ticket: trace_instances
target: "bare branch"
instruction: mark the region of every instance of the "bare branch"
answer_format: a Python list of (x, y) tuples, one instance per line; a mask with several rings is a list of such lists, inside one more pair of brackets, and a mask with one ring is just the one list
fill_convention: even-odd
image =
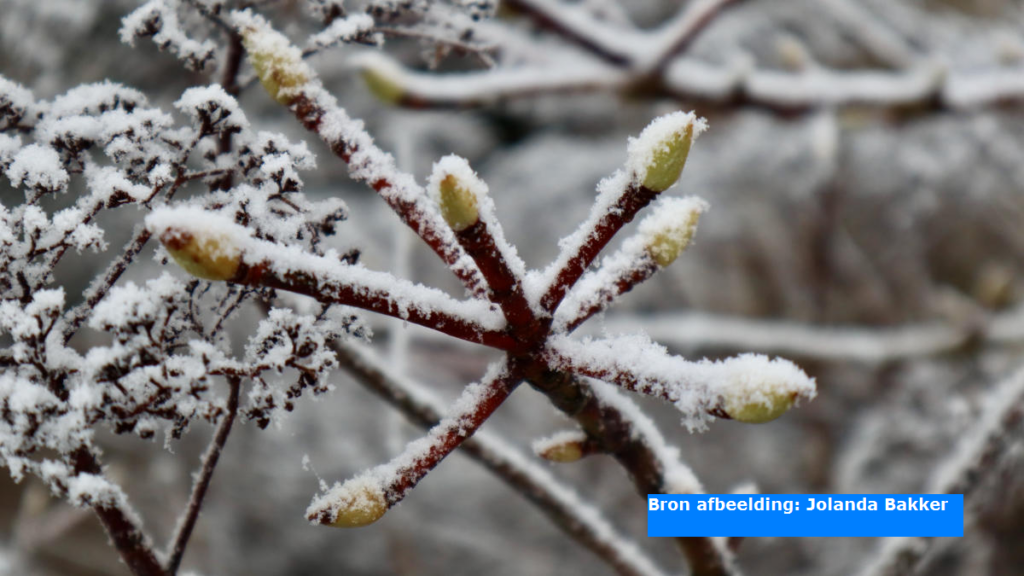
[(199, 516), (200, 510), (221, 454), (225, 445), (238, 411), (241, 382), (238, 377), (228, 377), (229, 391), (226, 410), (204, 455), (201, 468), (193, 486), (188, 506), (179, 522), (170, 546), (166, 562), (166, 569), (168, 576), (173, 576), (177, 573), (187, 545)]

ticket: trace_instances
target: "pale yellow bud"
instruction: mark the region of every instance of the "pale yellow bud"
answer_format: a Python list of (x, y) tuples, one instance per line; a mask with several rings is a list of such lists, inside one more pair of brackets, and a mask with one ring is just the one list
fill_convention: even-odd
[(693, 140), (693, 125), (689, 124), (680, 132), (675, 132), (654, 151), (642, 182), (643, 186), (653, 191), (660, 192), (669, 188), (678, 180), (684, 167)]
[(170, 227), (161, 232), (159, 239), (177, 264), (194, 276), (212, 281), (225, 281), (236, 277), (242, 262), (241, 251), (231, 234), (213, 231), (209, 233)]
[(302, 60), (302, 52), (292, 45), (286, 37), (273, 29), (270, 25), (260, 18), (252, 18), (251, 22), (240, 30), (244, 46), (248, 54), (250, 62), (262, 84), (270, 96), (280, 103), (287, 105), (291, 103), (296, 96), (295, 90), (309, 83), (313, 75), (311, 70)]
[(487, 193), (487, 186), (473, 171), (466, 160), (456, 155), (448, 155), (435, 163), (428, 184), (428, 190), (439, 206), (443, 217), (453, 231), (460, 232), (476, 224), (480, 217), (480, 201)]
[(369, 91), (380, 100), (387, 104), (395, 104), (400, 102), (405, 95), (405, 90), (403, 86), (403, 77), (405, 73), (400, 64), (382, 53), (374, 51), (360, 54), (350, 60), (351, 64), (360, 70), (361, 75)]
[(374, 485), (367, 483), (354, 486), (346, 492), (339, 495), (334, 504), (337, 506), (335, 520), (330, 524), (334, 527), (345, 528), (363, 527), (373, 523), (383, 517), (388, 508), (384, 494)]
[(586, 446), (587, 438), (585, 434), (579, 431), (568, 431), (558, 433), (551, 437), (535, 441), (533, 445), (534, 454), (542, 458), (553, 462), (566, 463), (578, 461), (589, 453)]
[(690, 196), (688, 198), (672, 198), (662, 202), (655, 208), (655, 213), (641, 224), (640, 231), (644, 238), (644, 245), (651, 258), (661, 267), (668, 267), (690, 244), (696, 231), (700, 215), (708, 208), (705, 201)]
[(729, 417), (740, 422), (757, 424), (774, 420), (790, 409), (799, 399), (810, 400), (816, 395), (816, 383), (794, 364), (779, 358), (771, 360), (762, 355), (745, 354), (715, 364), (716, 369), (721, 370), (722, 386), (719, 406)]
[(479, 215), (476, 197), (465, 187), (461, 185), (454, 175), (447, 175), (440, 183), (440, 206), (443, 217), (453, 230), (459, 232), (475, 224), (479, 220)]
[(798, 397), (798, 392), (778, 392), (757, 401), (749, 401), (745, 399), (725, 396), (723, 409), (731, 418), (737, 421), (754, 424), (769, 422), (779, 417), (790, 409)]
[(392, 78), (375, 70), (367, 68), (363, 70), (361, 74), (363, 79), (371, 93), (384, 103), (389, 104), (396, 104), (404, 97), (404, 91), (400, 85), (395, 82)]
[(566, 463), (574, 462), (580, 460), (583, 456), (582, 445), (578, 442), (564, 442), (566, 443), (555, 444), (548, 447), (538, 454), (540, 457), (553, 462)]

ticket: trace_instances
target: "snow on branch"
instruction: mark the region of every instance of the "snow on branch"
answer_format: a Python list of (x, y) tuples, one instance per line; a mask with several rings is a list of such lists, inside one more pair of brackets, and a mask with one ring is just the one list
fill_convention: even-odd
[[(632, 576), (655, 576), (663, 574), (637, 545), (621, 534), (604, 518), (600, 511), (582, 500), (578, 494), (555, 477), (545, 468), (526, 458), (520, 451), (497, 435), (484, 430), (480, 430), (462, 443), (460, 450), (481, 464), (532, 503), (564, 531), (621, 573)], [(434, 394), (415, 382), (398, 374), (374, 355), (372, 351), (355, 343), (336, 341), (333, 346), (342, 366), (362, 384), (379, 395), (399, 410), (411, 421), (424, 428), (433, 428), (441, 419), (446, 407)]]
[(519, 378), (511, 373), (503, 362), (493, 364), (480, 382), (468, 385), (461, 395), (447, 411), (445, 417), (431, 429), (427, 436), (408, 444), (403, 452), (390, 462), (367, 471), (343, 483), (339, 483), (314, 499), (307, 510), (307, 517), (311, 522), (339, 527), (359, 527), (375, 522), (389, 509), (397, 504), (429, 472), (476, 431), (514, 390)]
[(637, 235), (626, 240), (620, 250), (604, 258), (599, 268), (584, 275), (565, 299), (555, 315), (555, 331), (572, 331), (592, 316), (603, 311), (620, 296), (651, 277), (660, 269), (668, 266), (689, 246), (696, 231), (698, 219), (708, 206), (706, 202), (696, 197), (662, 199), (652, 210), (652, 214), (642, 221)]
[(705, 429), (710, 416), (718, 415), (749, 423), (763, 423), (777, 418), (799, 401), (812, 399), (816, 395), (815, 382), (789, 361), (750, 354), (724, 360), (692, 362), (667, 354), (664, 348), (653, 343), (646, 336), (626, 336), (602, 339), (577, 341), (564, 336), (555, 336), (548, 341), (547, 360), (553, 370), (562, 370), (607, 381), (625, 389), (672, 402), (683, 415), (683, 423), (690, 429)]
[(350, 118), (333, 97), (324, 91), (311, 68), (302, 61), (301, 52), (263, 18), (248, 11), (232, 12), (233, 21), (243, 38), (250, 61), (271, 97), (289, 106), (306, 128), (318, 134), (337, 156), (349, 166), (349, 174), (353, 179), (365, 182), (378, 192), (399, 217), (436, 252), (474, 295), (483, 296), (485, 286), (471, 258), (466, 257), (436, 208), (412, 176), (398, 170), (394, 158), (377, 147), (361, 122)]
[(352, 58), (349, 63), (359, 70), (368, 89), (382, 102), (413, 108), (456, 108), (491, 105), (502, 101), (533, 97), (540, 95), (624, 89), (629, 78), (616, 68), (588, 62), (569, 68), (562, 66), (507, 68), (501, 68), (480, 72), (453, 72), (441, 74), (412, 71), (404, 67), (391, 57), (379, 52), (368, 51)]
[(171, 255), (186, 271), (200, 278), (275, 288), (307, 295), (326, 303), (350, 305), (385, 314), (438, 330), (456, 337), (505, 349), (515, 346), (501, 331), (505, 323), (488, 302), (481, 300), (457, 301), (438, 290), (395, 278), (390, 274), (369, 270), (357, 264), (345, 264), (337, 253), (329, 251), (322, 256), (308, 253), (295, 246), (284, 246), (255, 238), (250, 230), (221, 215), (192, 206), (155, 209), (146, 219), (149, 231), (160, 240)]
[(543, 273), (544, 294), (541, 298), (541, 304), (547, 311), (553, 311), (617, 232), (635, 217), (637, 213), (678, 180), (693, 142), (706, 128), (706, 122), (692, 113), (675, 112), (658, 118), (645, 128), (638, 137), (629, 141), (626, 170), (618, 172), (598, 184), (598, 196), (587, 219), (574, 233), (560, 241), (561, 254)]
[(765, 320), (696, 312), (661, 314), (641, 319), (624, 315), (610, 315), (604, 319), (604, 328), (613, 333), (624, 333), (642, 330), (655, 340), (667, 346), (684, 350), (746, 350), (834, 361), (848, 361), (869, 364), (877, 364), (952, 353), (978, 341), (992, 345), (1009, 345), (1024, 341), (1024, 309), (1017, 308), (982, 319), (976, 324), (960, 325), (950, 321), (933, 321), (889, 327), (849, 326), (817, 326), (794, 322)]

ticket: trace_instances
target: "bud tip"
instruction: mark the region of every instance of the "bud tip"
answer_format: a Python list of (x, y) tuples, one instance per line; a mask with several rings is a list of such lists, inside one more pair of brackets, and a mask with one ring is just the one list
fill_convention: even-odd
[(454, 155), (449, 155), (435, 163), (428, 185), (429, 191), (439, 205), (443, 218), (455, 232), (460, 232), (476, 224), (479, 220), (481, 199), (487, 194), (487, 186), (473, 171), (466, 160)]
[(635, 180), (647, 188), (656, 192), (662, 192), (672, 186), (678, 179), (684, 167), (692, 142), (708, 127), (704, 118), (697, 118), (694, 113), (675, 112), (655, 119), (645, 128), (637, 138), (630, 138), (628, 146), (628, 166)]

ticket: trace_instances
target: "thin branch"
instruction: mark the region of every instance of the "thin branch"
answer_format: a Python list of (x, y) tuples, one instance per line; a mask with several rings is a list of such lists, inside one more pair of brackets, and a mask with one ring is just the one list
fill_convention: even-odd
[[(306, 255), (304, 259), (297, 258), (283, 264), (284, 272), (278, 271), (271, 261), (264, 261), (241, 272), (235, 281), (242, 284), (275, 288), (309, 296), (321, 302), (353, 306), (390, 316), (433, 329), (454, 337), (504, 350), (518, 350), (523, 345), (503, 330), (501, 317), (487, 303), (479, 300), (458, 301), (440, 291), (399, 279), (388, 274), (332, 262), (322, 257)], [(336, 274), (325, 273), (331, 269), (338, 270)], [(481, 321), (490, 322), (486, 326)]]
[(141, 251), (151, 236), (149, 231), (142, 226), (138, 226), (123, 250), (119, 258), (109, 265), (102, 278), (94, 281), (85, 292), (85, 301), (78, 305), (66, 315), (63, 330), (64, 343), (67, 344), (81, 326), (82, 322), (91, 314), (94, 308), (127, 269)]
[(622, 227), (633, 220), (637, 213), (657, 197), (658, 193), (641, 185), (627, 182), (614, 201), (596, 208), (588, 219), (577, 231), (570, 242), (571, 249), (564, 250), (549, 270), (554, 270), (553, 279), (541, 300), (541, 304), (546, 310), (551, 311), (558, 307), (565, 295), (576, 283), (602, 250)]
[(304, 92), (292, 102), (291, 108), (305, 128), (319, 135), (330, 148), (350, 169), (350, 177), (365, 182), (379, 194), (406, 225), (416, 233), (452, 270), (470, 292), (477, 296), (483, 296), (485, 288), (478, 270), (468, 264), (451, 231), (441, 218), (434, 206), (428, 202), (425, 191), (416, 183), (414, 178), (398, 170), (393, 157), (377, 147), (360, 122), (352, 119), (326, 94), (315, 95)]
[(511, 394), (518, 384), (518, 376), (506, 366), (490, 370), (492, 376), (484, 378), (478, 385), (469, 385), (454, 403), (448, 414), (432, 428), (423, 440), (411, 442), (403, 453), (393, 461), (400, 464), (394, 470), (394, 479), (386, 491), (389, 506), (393, 506), (402, 500), (405, 496), (423, 477), (476, 432), (479, 428)]
[(229, 389), (226, 410), (203, 458), (202, 466), (194, 484), (187, 509), (179, 521), (166, 563), (168, 576), (173, 576), (177, 573), (187, 545), (199, 516), (201, 507), (220, 457), (238, 412), (241, 383), (239, 377), (228, 377)]
[[(533, 20), (540, 28), (548, 30), (585, 49), (597, 57), (611, 64), (622, 67), (629, 67), (633, 62), (634, 55), (630, 40), (638, 35), (638, 31), (610, 25), (593, 18), (579, 8), (548, 0), (503, 0), (503, 6), (514, 10)], [(624, 37), (629, 37), (626, 41), (621, 41)]]
[(720, 106), (752, 106), (786, 114), (824, 107), (860, 106), (882, 108), (920, 107), (942, 110), (967, 110), (1024, 101), (1024, 76), (1018, 68), (975, 72), (950, 71), (927, 61), (899, 71), (877, 70), (837, 70), (817, 66), (800, 71), (754, 70), (748, 59), (736, 59), (734, 63), (714, 64), (696, 58), (680, 57), (668, 61), (661, 73), (647, 77), (625, 70), (594, 65), (578, 66), (555, 74), (544, 66), (460, 73), (426, 74), (392, 66), (391, 74), (402, 93), (395, 104), (415, 108), (467, 108), (491, 105), (503, 101), (534, 98), (547, 95), (604, 92), (647, 95), (654, 98), (667, 97)]
[[(663, 573), (634, 544), (618, 533), (598, 512), (582, 502), (577, 494), (499, 437), (483, 429), (462, 444), (461, 451), (488, 469), (519, 494), (526, 498), (563, 531), (607, 563), (624, 576), (658, 575)], [(349, 342), (336, 341), (331, 344), (341, 366), (361, 384), (377, 394), (417, 426), (430, 429), (440, 421), (443, 406), (425, 390), (391, 370), (368, 349)]]
[(554, 325), (556, 331), (572, 332), (591, 317), (604, 311), (621, 296), (652, 277), (659, 269), (656, 263), (646, 251), (636, 254), (627, 254), (620, 251), (605, 260), (599, 269), (584, 276), (567, 298), (565, 303), (558, 309)]
[(742, 0), (690, 0), (671, 21), (652, 33), (663, 47), (655, 52), (655, 57), (647, 68), (652, 73), (660, 75), (670, 62), (688, 49), (697, 38), (725, 8), (737, 3)]
[[(362, 513), (369, 507), (364, 501), (368, 492), (371, 496), (373, 515), (372, 521), (403, 500), (419, 481), (474, 433), (514, 391), (520, 380), (519, 370), (503, 361), (491, 366), (479, 383), (470, 384), (448, 410), (446, 416), (428, 432), (427, 436), (408, 444), (403, 452), (390, 462), (376, 467), (345, 483), (339, 483), (314, 499), (307, 511), (307, 518), (312, 522), (328, 525), (364, 525), (366, 520)], [(358, 517), (358, 522), (350, 523), (352, 517)]]
[[(122, 559), (135, 576), (169, 576), (161, 566), (147, 536), (131, 511), (125, 510), (110, 502), (94, 503), (93, 508)], [(97, 458), (88, 447), (83, 446), (74, 451), (71, 456), (75, 474), (84, 474), (103, 475), (102, 468)]]
[(750, 351), (782, 354), (805, 358), (878, 364), (953, 353), (974, 344), (1009, 345), (1024, 341), (1021, 319), (1024, 314), (1024, 308), (986, 317), (977, 318), (975, 323), (964, 325), (941, 321), (888, 327), (878, 327), (847, 325), (819, 326), (780, 320), (766, 320), (695, 312), (668, 314), (643, 317), (622, 314), (605, 317), (602, 327), (612, 333), (632, 332), (641, 327), (653, 339), (667, 346), (688, 351)]

